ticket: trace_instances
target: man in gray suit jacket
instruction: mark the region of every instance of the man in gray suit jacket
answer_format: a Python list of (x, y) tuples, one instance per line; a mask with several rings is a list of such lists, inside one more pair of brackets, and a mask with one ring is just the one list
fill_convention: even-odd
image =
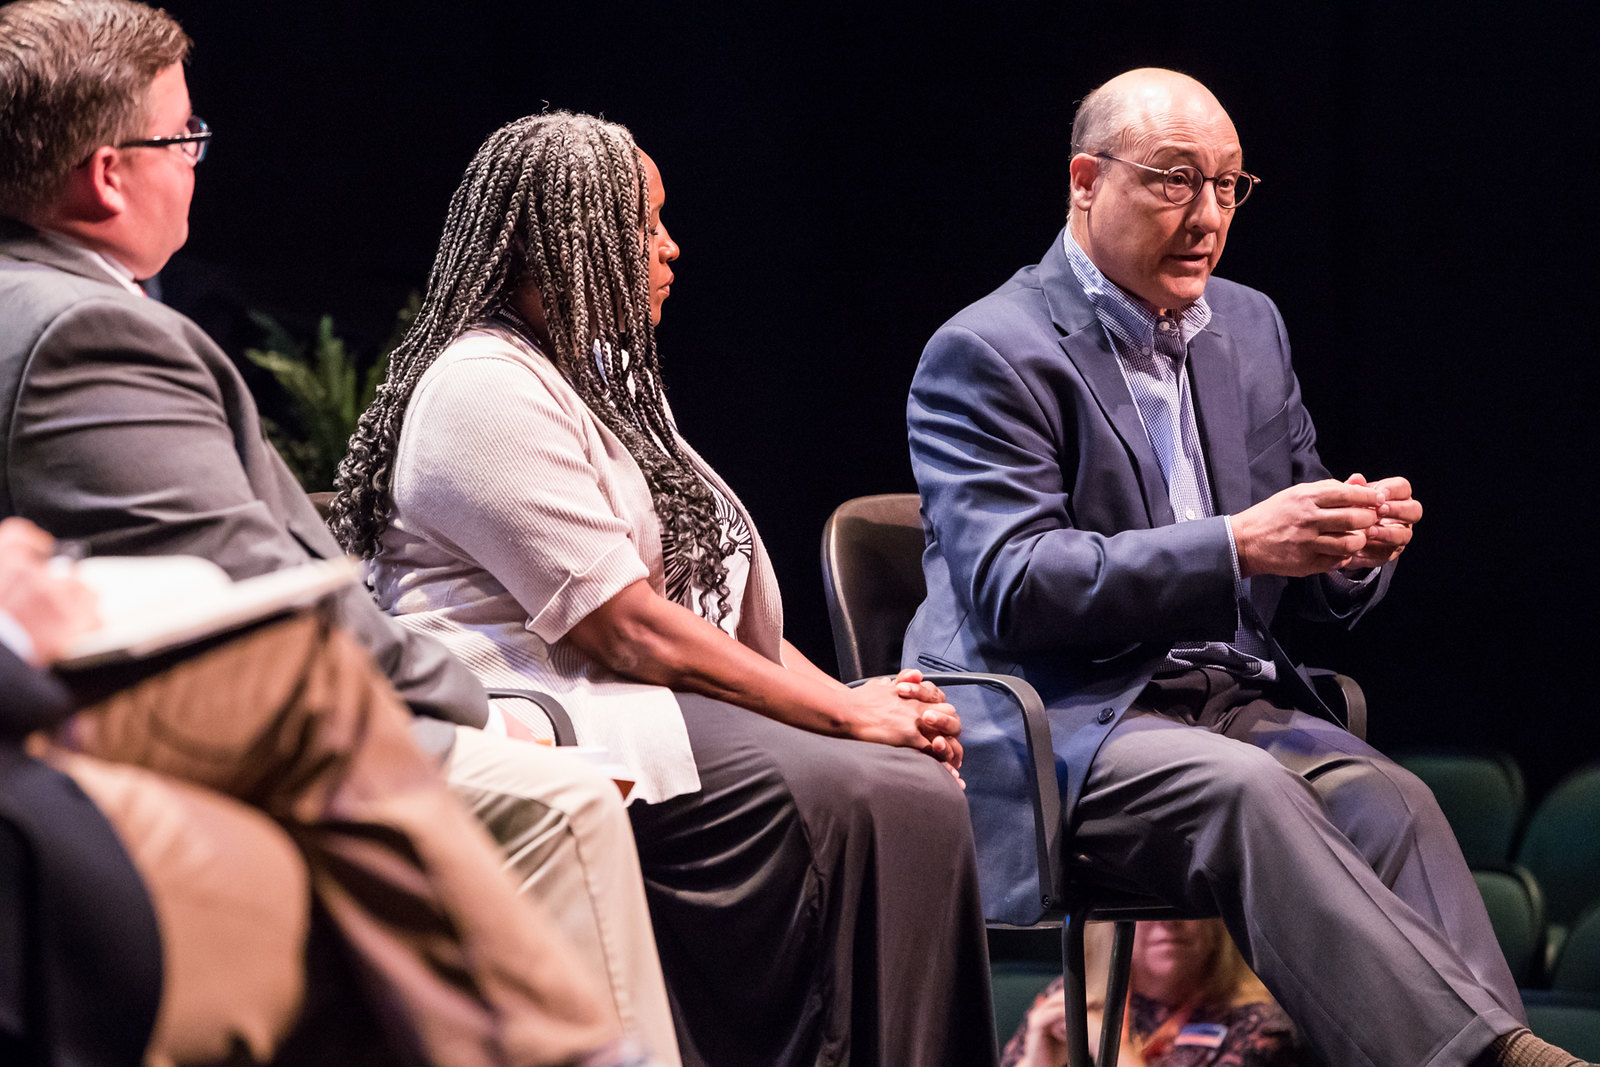
[[(23, 515), (58, 537), (84, 540), (96, 554), (192, 554), (214, 560), (237, 580), (340, 551), (264, 434), (255, 404), (229, 358), (188, 318), (144, 296), (136, 280), (154, 275), (184, 242), (196, 166), (205, 154), (211, 131), (191, 111), (183, 70), (189, 40), (168, 16), (127, 0), (29, 1), (0, 10), (0, 420), (0, 515)], [(670, 1060), (675, 1043), (628, 823), (614, 785), (574, 756), (508, 738), (518, 725), (490, 708), (479, 684), (437, 642), (401, 627), (378, 610), (360, 588), (338, 597), (335, 621), (362, 645), (416, 714), (412, 733), (505, 848), (517, 879), (543, 903), (610, 991), (611, 1014)]]
[[(1139, 70), (1117, 77), (1085, 98), (1073, 130), (1069, 223), (1040, 261), (944, 324), (926, 346), (908, 404), (911, 456), (923, 501), (927, 598), (906, 634), (906, 667), (1019, 673), (1040, 691), (1048, 710), (1071, 855), (1091, 879), (1221, 914), (1251, 964), (1330, 1063), (1355, 1066), (1575, 1063), (1522, 1029), (1522, 1005), (1460, 851), (1433, 798), (1419, 781), (1337, 725), (1268, 628), (1278, 609), (1351, 625), (1379, 598), (1422, 510), (1405, 478), (1333, 480), (1319, 459), (1276, 307), (1261, 293), (1211, 277), (1236, 210), (1253, 185), (1229, 116), (1201, 84), (1169, 71)], [(965, 760), (989, 915), (1030, 921), (1039, 903), (1011, 713), (984, 699), (963, 709)]]
[[(5, 434), (0, 446), (0, 514), (24, 516), (63, 539), (81, 540), (98, 555), (190, 554), (213, 560), (238, 580), (318, 558), (336, 558), (341, 553), (310, 501), (262, 433), (254, 402), (229, 359), (190, 319), (137, 293), (106, 256), (75, 240), (0, 218), (0, 401)], [(480, 685), (438, 643), (394, 625), (357, 586), (337, 597), (338, 622), (359, 639), (420, 719), (414, 731), (421, 742), (441, 755), (451, 750), (455, 725), (483, 727), (489, 711)]]

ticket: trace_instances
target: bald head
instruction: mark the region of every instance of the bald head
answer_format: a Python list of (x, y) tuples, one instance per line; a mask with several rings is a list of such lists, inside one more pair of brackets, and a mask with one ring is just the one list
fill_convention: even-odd
[(1072, 153), (1103, 153), (1121, 154), (1132, 139), (1153, 136), (1175, 117), (1225, 124), (1232, 131), (1232, 124), (1219, 101), (1204, 85), (1187, 75), (1161, 68), (1140, 68), (1118, 75), (1091, 92), (1082, 102), (1076, 114), (1072, 132)]
[[(1173, 71), (1146, 67), (1117, 76), (1085, 98), (1074, 124), (1074, 153), (1070, 163), (1069, 224), (1073, 239), (1106, 278), (1157, 310), (1180, 310), (1199, 299), (1225, 244), (1234, 211), (1232, 178), (1242, 169), (1242, 155), (1234, 125), (1215, 97), (1198, 81)], [(1190, 185), (1178, 184), (1178, 196), (1170, 195), (1168, 174), (1188, 173)], [(1214, 184), (1227, 177), (1228, 186)]]

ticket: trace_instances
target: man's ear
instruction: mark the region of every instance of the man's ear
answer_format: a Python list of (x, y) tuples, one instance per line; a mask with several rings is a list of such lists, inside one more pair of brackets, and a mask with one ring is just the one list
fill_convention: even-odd
[(1095, 195), (1095, 185), (1100, 175), (1102, 162), (1099, 157), (1086, 153), (1075, 154), (1069, 164), (1069, 198), (1073, 207), (1086, 212)]
[(101, 146), (95, 150), (88, 161), (73, 171), (65, 194), (73, 214), (85, 221), (100, 222), (121, 214), (126, 208), (124, 181), (123, 157), (119, 150), (110, 146)]

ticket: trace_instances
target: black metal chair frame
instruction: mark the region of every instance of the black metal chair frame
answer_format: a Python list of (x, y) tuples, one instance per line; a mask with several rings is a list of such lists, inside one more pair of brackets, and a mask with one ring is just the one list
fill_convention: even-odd
[[(1206, 917), (1179, 910), (1156, 900), (1112, 893), (1081, 882), (1064, 859), (1061, 808), (1048, 720), (1037, 692), (1023, 679), (1005, 675), (943, 672), (923, 675), (942, 688), (979, 685), (1007, 693), (1016, 705), (1029, 757), (1027, 770), (1035, 827), (1036, 854), (1043, 916), (1036, 929), (1060, 922), (1070, 1067), (1116, 1067), (1130, 977), (1135, 922), (1144, 920)], [(898, 647), (864, 652), (867, 616), (874, 610), (859, 583), (853, 582), (849, 551), (860, 548), (857, 526), (864, 524), (903, 542), (878, 555), (874, 577), (898, 578), (902, 593), (886, 611), (896, 611), (900, 633), (925, 594), (920, 563), (922, 539), (919, 498), (914, 494), (886, 494), (852, 499), (837, 508), (824, 527), (821, 552), (824, 586), (841, 676), (857, 684), (869, 673), (888, 673), (898, 666)], [(1112, 921), (1115, 925), (1098, 1057), (1090, 1057), (1087, 1032), (1087, 982), (1083, 929), (1088, 921)], [(1322, 697), (1345, 709), (1347, 728), (1358, 736), (1365, 736), (1366, 704), (1358, 685), (1349, 678), (1326, 671), (1311, 672)], [(991, 927), (1015, 928), (993, 922)]]
[(486, 688), (485, 693), (490, 699), (503, 698), (520, 698), (537, 705), (551, 722), (556, 747), (574, 746), (578, 743), (574, 726), (564, 706), (553, 696), (539, 691), (509, 688)]

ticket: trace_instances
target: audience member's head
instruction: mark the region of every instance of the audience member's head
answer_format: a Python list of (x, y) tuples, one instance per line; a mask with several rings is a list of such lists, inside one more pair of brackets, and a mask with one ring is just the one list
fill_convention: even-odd
[(202, 151), (204, 126), (193, 119), (182, 68), (191, 41), (166, 12), (126, 0), (22, 0), (0, 8), (0, 214), (67, 235), (117, 260), (139, 277), (153, 275), (186, 238), (194, 165)]
[(1197, 995), (1203, 1003), (1230, 1005), (1270, 1000), (1270, 995), (1246, 964), (1220, 919), (1141, 922), (1136, 929), (1133, 966), (1134, 984), (1143, 994), (1172, 1005)]
[[(1141, 994), (1169, 1005), (1179, 1005), (1193, 997), (1206, 1004), (1228, 1006), (1272, 1000), (1270, 994), (1246, 964), (1220, 919), (1146, 921), (1137, 924), (1132, 961), (1132, 988)], [(1103, 991), (1111, 954), (1111, 924), (1094, 924), (1086, 930), (1086, 961), (1091, 970), (1089, 989)]]
[[(1137, 925), (1132, 953), (1130, 991), (1136, 999), (1126, 1016), (1121, 1059), (1131, 1064), (1166, 1064), (1176, 1049), (1181, 1063), (1187, 1024), (1197, 1022), (1196, 1038), (1203, 1037), (1208, 1045), (1232, 1047), (1249, 1047), (1266, 1062), (1289, 1064), (1296, 1062), (1292, 1028), (1262, 983), (1247, 966), (1220, 919), (1144, 921)], [(1005, 1067), (1062, 1067), (1067, 1061), (1067, 1017), (1064, 985), (1058, 978), (1035, 1002), (1004, 1052)], [(1112, 924), (1092, 923), (1085, 930), (1085, 955), (1091, 1042), (1096, 1044), (1105, 1006), (1104, 997), (1112, 952)]]
[(604, 424), (621, 440), (645, 474), (662, 527), (680, 544), (705, 548), (687, 552), (698, 588), (719, 589), (726, 581), (715, 502), (688, 459), (678, 451), (664, 401), (653, 331), (673, 276), (669, 264), (679, 252), (659, 220), (664, 195), (660, 173), (623, 127), (591, 116), (554, 112), (520, 119), (500, 129), (477, 151), (452, 199), (439, 249), (415, 324), (391, 356), (386, 384), (364, 416), (341, 468), (333, 514), (336, 532), (347, 551), (371, 557), (387, 524), (390, 504), (387, 488), (402, 419), (417, 382), (443, 349), (469, 327), (496, 314), (513, 316)]

